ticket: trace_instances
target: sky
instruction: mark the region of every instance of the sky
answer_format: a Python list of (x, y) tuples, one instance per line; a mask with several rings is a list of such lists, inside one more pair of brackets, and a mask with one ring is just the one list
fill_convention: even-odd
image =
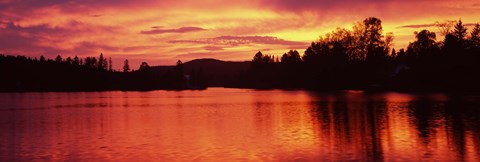
[(480, 22), (480, 0), (304, 0), (245, 0), (241, 1), (203, 0), (92, 0), (0, 0), (0, 53), (12, 55), (23, 55), (31, 57), (45, 56), (52, 59), (59, 54), (65, 58), (77, 56), (82, 57), (97, 56), (102, 53), (107, 57), (112, 57), (114, 68), (119, 69), (123, 66), (123, 59), (129, 59), (131, 65), (135, 70), (143, 60), (151, 65), (173, 65), (178, 60), (187, 61), (199, 58), (213, 58), (230, 61), (241, 61), (250, 60), (257, 51), (261, 51), (265, 54), (281, 55), (291, 49), (297, 49), (302, 53), (311, 42), (318, 40), (319, 36), (332, 31), (338, 27), (351, 28), (354, 23), (373, 16), (381, 19), (384, 32), (394, 32), (394, 48), (404, 48), (409, 42), (414, 40), (414, 32), (426, 28), (436, 32), (439, 30), (429, 25), (436, 21), (455, 20), (461, 19), (464, 23), (469, 24)]

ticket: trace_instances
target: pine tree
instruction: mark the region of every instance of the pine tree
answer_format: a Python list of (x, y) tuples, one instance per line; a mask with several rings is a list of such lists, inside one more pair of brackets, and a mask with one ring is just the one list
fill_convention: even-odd
[(109, 56), (109, 67), (108, 71), (112, 72), (113, 70), (112, 66), (113, 67), (111, 56), (110, 58)]
[(127, 58), (124, 62), (123, 70), (124, 72), (128, 72), (130, 69), (129, 62)]
[(44, 55), (40, 56), (40, 62), (45, 62), (46, 60), (44, 56), (42, 56)]
[(69, 65), (70, 63), (71, 65), (72, 61), (71, 57), (67, 57), (66, 61)]
[(99, 57), (97, 68), (98, 66), (98, 69), (105, 70), (107, 69), (108, 65), (106, 58), (105, 59), (102, 52)]
[(252, 61), (253, 63), (257, 63), (258, 64), (263, 63), (263, 59), (264, 55), (263, 56), (262, 52), (258, 51), (255, 55)]
[(57, 57), (55, 59), (56, 62), (62, 62), (63, 60), (63, 58), (59, 55), (57, 55)]
[(470, 34), (471, 35), (470, 39), (471, 45), (473, 48), (480, 48), (480, 25), (478, 22), (473, 29)]
[(395, 48), (393, 48), (391, 53), (391, 57), (394, 58), (398, 55), (397, 54)]
[(461, 20), (461, 18), (457, 23), (454, 28), (454, 30), (452, 34), (456, 37), (457, 41), (458, 41), (462, 43), (463, 43), (467, 34), (467, 29), (463, 24)]
[(76, 56), (75, 56), (72, 63), (74, 65), (78, 65), (76, 66), (80, 65), (80, 61), (78, 57)]

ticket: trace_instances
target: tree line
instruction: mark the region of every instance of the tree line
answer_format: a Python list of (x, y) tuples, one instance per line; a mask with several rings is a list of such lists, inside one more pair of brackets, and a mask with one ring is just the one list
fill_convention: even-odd
[(215, 84), (227, 87), (252, 88), (301, 88), (317, 90), (340, 90), (347, 89), (370, 90), (425, 91), (480, 91), (480, 25), (476, 24), (469, 32), (461, 20), (454, 22), (453, 30), (447, 27), (441, 29), (442, 38), (438, 37), (436, 33), (428, 30), (415, 31), (415, 40), (408, 45), (406, 49), (397, 50), (392, 48), (394, 36), (392, 32), (384, 34), (381, 19), (370, 17), (355, 24), (351, 29), (339, 28), (320, 37), (318, 41), (313, 42), (301, 53), (296, 50), (290, 50), (281, 56), (267, 55), (259, 51), (254, 56), (251, 62), (245, 66), (250, 66), (249, 70), (226, 76), (217, 76), (208, 71), (209, 76), (205, 76), (201, 69), (191, 69), (189, 73), (185, 71), (183, 63), (179, 60), (176, 65), (165, 71), (154, 70), (146, 62), (142, 62), (138, 70), (132, 70), (127, 59), (123, 62), (123, 71), (118, 71), (112, 68), (112, 60), (101, 54), (98, 58), (92, 57), (81, 58), (77, 57), (64, 59), (59, 54), (53, 61), (42, 56), (38, 59), (21, 56), (10, 56), (0, 55), (0, 91), (87, 91), (110, 90), (142, 90), (165, 89), (179, 90), (184, 89), (204, 89), (209, 85), (208, 81), (217, 78), (230, 78)]
[(437, 40), (437, 33), (427, 30), (415, 32), (415, 41), (409, 43), (408, 48), (397, 50), (392, 48), (393, 33), (383, 34), (382, 21), (374, 17), (369, 17), (353, 26), (351, 30), (342, 28), (338, 28), (330, 33), (326, 34), (306, 48), (302, 56), (297, 50), (291, 50), (283, 54), (280, 59), (270, 55), (266, 55), (259, 51), (253, 57), (251, 70), (244, 74), (234, 86), (241, 87), (270, 88), (305, 88), (323, 90), (354, 89), (371, 90), (427, 91), (475, 91), (480, 90), (480, 81), (479, 77), (480, 67), (480, 25), (476, 24), (471, 31), (467, 33), (467, 28), (461, 20), (456, 21), (453, 30), (445, 30), (443, 40)]
[(142, 62), (138, 70), (131, 70), (128, 60), (124, 61), (123, 71), (118, 71), (112, 68), (113, 64), (111, 58), (107, 58), (101, 53), (98, 58), (94, 57), (87, 57), (83, 59), (76, 56), (74, 58), (68, 57), (64, 59), (59, 55), (53, 59), (46, 59), (42, 55), (39, 59), (19, 56), (0, 55), (0, 73), (2, 77), (0, 80), (0, 91), (8, 92), (15, 91), (93, 91), (116, 90), (143, 90), (166, 89), (171, 90), (194, 89), (201, 89), (205, 88), (203, 82), (198, 80), (203, 77), (194, 74), (193, 77), (185, 77), (188, 75), (184, 72), (182, 62), (179, 60), (176, 65), (167, 71), (162, 73), (151, 70), (150, 66), (146, 62)]

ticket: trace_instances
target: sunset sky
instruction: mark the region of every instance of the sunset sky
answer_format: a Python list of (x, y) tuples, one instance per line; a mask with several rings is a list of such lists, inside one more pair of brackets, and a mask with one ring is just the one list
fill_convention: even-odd
[(438, 31), (435, 27), (428, 26), (436, 21), (455, 20), (461, 18), (464, 23), (480, 23), (480, 0), (315, 0), (246, 0), (239, 2), (215, 0), (163, 0), (159, 1), (143, 0), (0, 0), (0, 53), (14, 55), (20, 54), (32, 57), (45, 56), (52, 59), (59, 54), (65, 57), (78, 55), (80, 57), (97, 56), (101, 53), (113, 59), (115, 68), (120, 69), (124, 59), (129, 59), (133, 68), (137, 69), (141, 61), (145, 61), (152, 65), (173, 65), (178, 60), (187, 61), (198, 58), (212, 58), (237, 61), (250, 60), (257, 50), (269, 54), (279, 55), (291, 49), (297, 49), (302, 53), (309, 44), (323, 34), (331, 31), (338, 27), (344, 27), (350, 29), (353, 23), (371, 16), (379, 17), (383, 22), (384, 32), (393, 32), (395, 36), (395, 48), (402, 48), (415, 39), (413, 33), (426, 27), (433, 31)]

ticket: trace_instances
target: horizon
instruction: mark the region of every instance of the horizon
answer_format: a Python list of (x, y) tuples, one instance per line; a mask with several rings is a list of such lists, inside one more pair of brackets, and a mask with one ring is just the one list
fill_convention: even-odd
[(212, 58), (225, 61), (248, 61), (258, 51), (279, 56), (291, 49), (297, 50), (302, 54), (311, 42), (317, 41), (319, 37), (334, 30), (338, 27), (349, 29), (356, 23), (368, 17), (375, 16), (382, 20), (383, 33), (394, 32), (394, 49), (405, 48), (415, 37), (413, 32), (428, 29), (437, 33), (437, 41), (444, 39), (438, 32), (438, 28), (433, 25), (436, 21), (461, 20), (471, 29), (469, 25), (480, 21), (475, 15), (480, 15), (480, 3), (475, 0), (455, 1), (451, 0), (435, 1), (429, 0), (420, 2), (392, 0), (381, 2), (374, 2), (369, 0), (357, 1), (346, 0), (335, 2), (317, 1), (319, 2), (276, 0), (269, 0), (223, 3), (217, 0), (181, 3), (173, 1), (142, 1), (134, 3), (127, 1), (108, 1), (98, 2), (72, 1), (66, 2), (53, 0), (48, 3), (15, 2), (0, 2), (2, 20), (0, 18), (1, 38), (0, 53), (8, 55), (22, 55), (34, 58), (42, 55), (53, 60), (58, 54), (64, 57), (97, 57), (101, 52), (107, 57), (112, 57), (115, 69), (120, 69), (124, 59), (128, 59), (135, 70), (144, 61), (153, 66), (174, 65), (178, 59), (184, 62), (202, 58)]

